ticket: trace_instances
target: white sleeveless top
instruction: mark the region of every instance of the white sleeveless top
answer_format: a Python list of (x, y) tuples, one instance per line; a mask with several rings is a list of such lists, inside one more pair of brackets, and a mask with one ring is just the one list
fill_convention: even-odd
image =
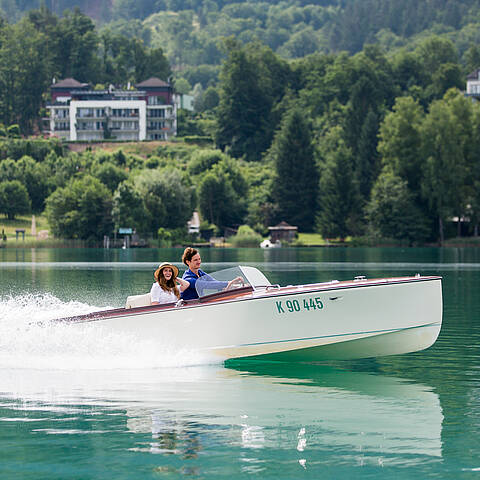
[(161, 304), (176, 302), (178, 299), (172, 290), (171, 292), (164, 291), (156, 281), (152, 286), (150, 293), (152, 302), (157, 302)]

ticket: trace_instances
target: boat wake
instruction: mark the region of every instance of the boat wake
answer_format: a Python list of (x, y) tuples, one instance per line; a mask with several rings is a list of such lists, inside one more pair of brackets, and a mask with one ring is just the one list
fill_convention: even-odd
[(26, 294), (15, 296), (0, 296), (0, 368), (24, 368), (74, 370), (79, 369), (123, 369), (179, 367), (212, 363), (212, 359), (206, 357), (199, 352), (176, 348), (156, 342), (137, 339), (123, 333), (104, 332), (101, 325), (94, 323), (78, 325), (74, 328), (67, 324), (57, 323), (54, 319), (85, 314), (101, 310), (101, 308), (74, 301), (64, 302), (50, 294)]

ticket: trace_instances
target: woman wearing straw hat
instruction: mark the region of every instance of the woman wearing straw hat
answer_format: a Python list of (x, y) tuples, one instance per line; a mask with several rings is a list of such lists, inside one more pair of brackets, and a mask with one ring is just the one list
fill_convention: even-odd
[(170, 263), (168, 262), (162, 262), (154, 273), (155, 283), (153, 283), (150, 294), (151, 294), (151, 304), (161, 304), (177, 302), (180, 297), (180, 293), (189, 287), (189, 282), (178, 277), (178, 268)]

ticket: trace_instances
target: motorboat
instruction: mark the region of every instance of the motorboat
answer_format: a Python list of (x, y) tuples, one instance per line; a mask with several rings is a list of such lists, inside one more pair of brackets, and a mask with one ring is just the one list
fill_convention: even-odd
[[(238, 266), (213, 273), (196, 281), (199, 299), (152, 306), (149, 294), (129, 296), (124, 307), (56, 320), (77, 326), (92, 325), (101, 327), (102, 334), (120, 333), (129, 336), (140, 345), (143, 340), (202, 352), (212, 359), (223, 360), (246, 358), (279, 361), (318, 361), (332, 359), (350, 359), (402, 354), (426, 349), (436, 342), (442, 323), (442, 292), (441, 277), (416, 275), (412, 276), (370, 279), (360, 275), (351, 280), (283, 286), (272, 284), (260, 270), (251, 266)], [(237, 283), (230, 285), (232, 279), (238, 279)]]

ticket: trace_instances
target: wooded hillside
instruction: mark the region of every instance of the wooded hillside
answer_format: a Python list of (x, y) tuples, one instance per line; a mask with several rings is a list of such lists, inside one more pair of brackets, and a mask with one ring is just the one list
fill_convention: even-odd
[[(23, 210), (46, 211), (56, 235), (78, 237), (83, 223), (82, 204), (64, 202), (68, 190), (99, 192), (109, 200), (101, 212), (94, 211), (82, 238), (112, 229), (113, 219), (129, 214), (133, 205), (148, 213), (136, 217), (151, 218), (137, 230), (161, 237), (164, 228), (181, 228), (174, 220), (183, 215), (169, 215), (168, 201), (155, 199), (158, 192), (168, 191), (162, 180), (166, 171), (174, 170), (171, 180), (184, 188), (182, 214), (199, 208), (206, 222), (220, 228), (247, 224), (264, 234), (268, 225), (281, 220), (297, 224), (301, 231), (317, 231), (327, 238), (386, 237), (411, 243), (442, 240), (454, 217), (470, 221), (456, 232), (478, 235), (480, 220), (480, 105), (463, 96), (467, 74), (480, 66), (480, 44), (476, 39), (477, 2), (425, 2), (364, 0), (360, 1), (255, 3), (157, 1), (152, 14), (153, 2), (114, 1), (105, 5), (106, 19), (117, 19), (97, 25), (78, 9), (59, 16), (44, 7), (29, 11), (16, 23), (0, 22), (0, 136), (8, 137), (8, 151), (0, 155), (0, 171), (5, 182), (0, 190), (0, 212), (9, 215), (12, 195), (24, 196)], [(177, 150), (159, 150), (156, 158), (142, 159), (68, 154), (34, 155), (31, 144), (16, 140), (20, 133), (30, 134), (46, 100), (51, 79), (70, 77), (93, 85), (134, 83), (151, 76), (172, 77), (177, 91), (194, 92), (195, 114), (179, 111), (178, 136), (209, 143), (211, 148), (205, 152), (198, 146), (182, 157)], [(139, 20), (128, 17), (134, 7), (143, 9)], [(73, 220), (70, 226), (53, 223), (59, 217)], [(38, 171), (49, 182), (37, 189)], [(297, 40), (303, 51), (290, 50)]]

